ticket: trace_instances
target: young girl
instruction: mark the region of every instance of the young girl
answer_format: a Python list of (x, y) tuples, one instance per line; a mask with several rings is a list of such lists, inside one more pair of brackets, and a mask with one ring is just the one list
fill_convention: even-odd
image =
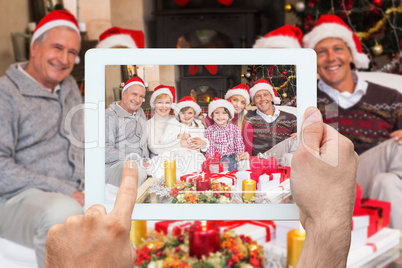
[(167, 124), (165, 131), (160, 141), (161, 143), (166, 144), (177, 142), (179, 139), (181, 147), (193, 150), (201, 151), (206, 152), (208, 145), (208, 141), (205, 137), (205, 130), (204, 126), (201, 121), (195, 118), (200, 114), (201, 110), (200, 106), (189, 96), (187, 96), (178, 101), (178, 103), (173, 107), (175, 115), (175, 118), (170, 119)]
[[(245, 109), (249, 104), (250, 102), (249, 87), (247, 84), (238, 84), (240, 85), (236, 86), (226, 92), (225, 96), (225, 100), (230, 100), (234, 108), (234, 115), (231, 120), (231, 124), (232, 123), (237, 126), (241, 129), (242, 128), (244, 116), (247, 114), (247, 110)], [(205, 118), (205, 122), (207, 126), (208, 127), (214, 123), (212, 119), (208, 116)]]
[(236, 161), (246, 160), (249, 159), (249, 154), (245, 150), (245, 146), (241, 134), (240, 128), (229, 121), (234, 117), (235, 110), (232, 104), (226, 100), (216, 98), (209, 104), (208, 111), (209, 116), (213, 121), (215, 123), (208, 127), (206, 131), (206, 137), (209, 141), (210, 145), (206, 152), (207, 157), (213, 157), (216, 151), (226, 160), (229, 161), (229, 171), (233, 170), (237, 170), (237, 165)]

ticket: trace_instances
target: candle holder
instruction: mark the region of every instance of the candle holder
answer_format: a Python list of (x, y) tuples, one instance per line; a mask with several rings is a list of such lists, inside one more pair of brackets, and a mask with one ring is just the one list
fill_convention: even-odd
[(211, 189), (211, 179), (207, 176), (206, 178), (203, 172), (202, 175), (198, 176), (196, 180), (196, 191), (207, 191)]
[(208, 257), (210, 253), (214, 253), (220, 250), (220, 232), (219, 228), (216, 224), (212, 223), (204, 222), (196, 222), (190, 226), (189, 231), (189, 255), (201, 259), (203, 255)]
[(170, 188), (174, 186), (176, 182), (176, 161), (174, 160), (168, 160), (164, 161), (164, 166), (165, 182), (165, 186)]
[(245, 180), (243, 180), (242, 185), (242, 192), (243, 190), (242, 196), (243, 202), (253, 203), (254, 201), (251, 199), (255, 198), (256, 184), (257, 183), (253, 180), (249, 179)]
[(296, 267), (297, 262), (301, 253), (304, 244), (305, 238), (305, 232), (303, 228), (302, 227), (300, 228), (291, 230), (288, 234), (287, 241), (287, 266), (288, 268), (292, 268)]

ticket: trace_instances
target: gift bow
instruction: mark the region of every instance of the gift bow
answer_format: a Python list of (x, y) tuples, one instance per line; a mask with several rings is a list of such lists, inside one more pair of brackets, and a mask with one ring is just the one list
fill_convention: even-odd
[(224, 177), (228, 178), (232, 180), (232, 186), (235, 182), (235, 181), (237, 178), (235, 174), (235, 172), (234, 174), (232, 170), (231, 172), (223, 173), (225, 174), (217, 173), (208, 174), (208, 177), (212, 180), (216, 180)]
[(260, 176), (264, 174), (265, 174), (269, 175), (269, 179), (270, 181), (273, 180), (273, 176), (269, 170), (269, 169), (262, 168), (254, 170), (250, 174), (250, 179), (254, 180), (256, 183), (256, 189), (258, 189), (258, 185)]
[(219, 153), (217, 151), (214, 156), (215, 157), (207, 157), (206, 161), (203, 162), (202, 166), (202, 170), (206, 173), (210, 174), (210, 170), (209, 165), (213, 164), (217, 164), (219, 167), (219, 172), (223, 172), (223, 161), (227, 161), (223, 159), (222, 159)]
[(276, 229), (276, 227), (273, 221), (210, 221), (216, 224), (220, 227), (226, 229), (233, 229), (241, 226), (245, 224), (250, 224), (265, 228), (266, 230), (266, 242), (270, 241), (271, 237), (270, 238), (271, 233), (271, 229)]

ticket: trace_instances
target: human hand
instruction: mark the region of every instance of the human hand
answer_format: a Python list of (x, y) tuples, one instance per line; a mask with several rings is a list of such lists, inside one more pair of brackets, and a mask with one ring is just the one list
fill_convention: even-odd
[(99, 205), (95, 205), (89, 208), (84, 215), (78, 215), (69, 217), (63, 224), (58, 224), (51, 227), (48, 233), (46, 243), (46, 267), (121, 267), (133, 267), (136, 259), (136, 252), (129, 238), (131, 223), (131, 217), (137, 194), (138, 169), (135, 163), (127, 161), (123, 167), (122, 182), (117, 194), (115, 204), (113, 210), (108, 214), (103, 206)]
[(207, 128), (208, 127), (206, 123), (205, 118), (203, 114), (200, 114), (197, 119), (201, 121), (205, 128)]
[(300, 136), (300, 143), (293, 157), (290, 184), (293, 197), (300, 211), (300, 220), (306, 231), (306, 240), (297, 267), (345, 267), (351, 239), (351, 225), (356, 189), (356, 172), (358, 164), (358, 157), (354, 150), (353, 143), (330, 126), (323, 124), (321, 113), (315, 108), (310, 107), (306, 110)]
[(85, 204), (85, 195), (84, 193), (77, 190), (72, 194), (72, 196), (71, 197), (77, 201), (81, 206), (84, 206)]
[(196, 150), (200, 150), (201, 148), (205, 148), (206, 144), (207, 145), (206, 141), (198, 137), (194, 137), (196, 138), (189, 139), (188, 142), (189, 145), (191, 149)]
[(249, 153), (247, 152), (243, 152), (241, 153), (240, 153), (237, 155), (235, 160), (237, 161), (248, 160), (249, 158)]
[(391, 137), (395, 139), (396, 142), (398, 142), (398, 145), (402, 145), (402, 130), (397, 130), (393, 132), (390, 135)]
[(183, 139), (181, 140), (185, 139), (186, 140), (190, 138), (192, 136), (190, 134), (186, 133), (181, 133), (183, 134), (179, 134), (177, 137), (177, 139)]
[(297, 133), (292, 133), (291, 135), (290, 133), (290, 137), (291, 137), (295, 140), (297, 140)]

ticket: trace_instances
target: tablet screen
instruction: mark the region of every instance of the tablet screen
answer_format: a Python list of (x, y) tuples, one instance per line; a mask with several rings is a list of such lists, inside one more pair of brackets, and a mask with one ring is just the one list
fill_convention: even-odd
[[(149, 100), (155, 87), (161, 84), (175, 87), (176, 101), (190, 95), (201, 110), (194, 123), (199, 125), (196, 130), (190, 130), (189, 139), (204, 135), (208, 125), (203, 126), (203, 119), (208, 116), (208, 105), (215, 98), (224, 98), (228, 90), (242, 83), (259, 90), (258, 78), (266, 79), (273, 86), (280, 101), (273, 106), (288, 129), (294, 127), (294, 133), (299, 128), (304, 110), (309, 106), (316, 106), (316, 80), (315, 53), (308, 49), (265, 49), (261, 50), (243, 49), (201, 49), (191, 50), (169, 49), (147, 49), (143, 50), (121, 49), (93, 49), (86, 54), (86, 97), (85, 102), (86, 114), (86, 207), (98, 203), (105, 205), (108, 211), (112, 209), (114, 197), (118, 189), (118, 184), (106, 180), (106, 171), (109, 167), (106, 146), (110, 137), (106, 134), (105, 113), (114, 103), (118, 105), (121, 100), (122, 83), (134, 76), (142, 77), (146, 87), (145, 102), (140, 106), (148, 120), (155, 116), (155, 111), (150, 105)], [(133, 219), (156, 220), (181, 219), (223, 219), (287, 220), (298, 218), (298, 211), (291, 197), (289, 186), (290, 161), (291, 155), (284, 155), (282, 150), (265, 150), (273, 145), (287, 143), (286, 150), (297, 143), (284, 139), (288, 134), (279, 128), (274, 130), (277, 135), (268, 135), (264, 123), (252, 121), (265, 109), (266, 102), (253, 98), (246, 108), (247, 114), (238, 127), (247, 150), (251, 148), (249, 160), (238, 162), (237, 171), (228, 171), (231, 162), (223, 156), (214, 155), (189, 149), (172, 149), (179, 139), (168, 139), (170, 135), (155, 134), (155, 128), (152, 124), (149, 136), (151, 140), (158, 136), (159, 156), (151, 151), (148, 158), (138, 159), (138, 154), (127, 153), (137, 150), (138, 145), (119, 147), (118, 151), (128, 159), (142, 161), (151, 165), (147, 167), (148, 178), (140, 183), (136, 205), (133, 214)], [(179, 130), (180, 110), (175, 114), (172, 108), (171, 120), (164, 134)], [(176, 185), (170, 185), (169, 181), (174, 171)], [(263, 91), (258, 90), (251, 94), (255, 96)], [(245, 127), (247, 121), (252, 128)]]

